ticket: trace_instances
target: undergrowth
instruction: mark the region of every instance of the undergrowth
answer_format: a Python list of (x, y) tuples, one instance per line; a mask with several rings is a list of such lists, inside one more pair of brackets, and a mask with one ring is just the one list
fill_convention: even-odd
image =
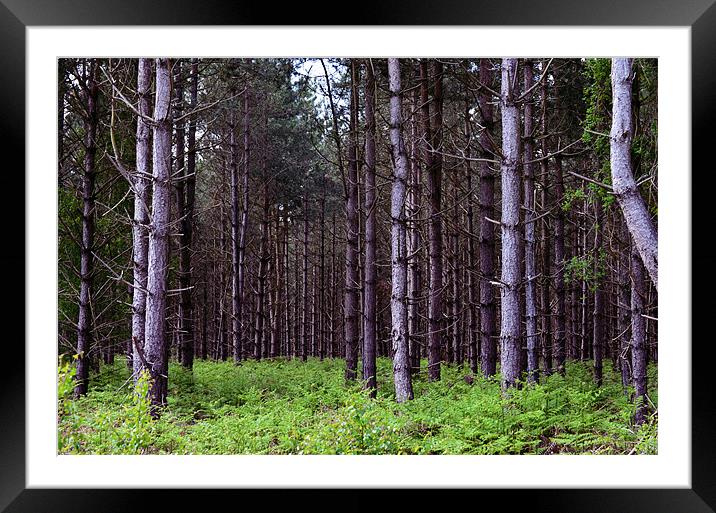
[(501, 394), (499, 381), (478, 376), (465, 380), (469, 372), (464, 367), (444, 366), (441, 381), (429, 383), (423, 374), (414, 378), (415, 399), (401, 405), (394, 402), (390, 359), (378, 358), (378, 398), (370, 399), (358, 384), (345, 385), (343, 360), (307, 360), (245, 361), (239, 367), (230, 362), (195, 361), (193, 373), (173, 363), (170, 367), (168, 404), (159, 421), (151, 421), (145, 395), (147, 380), (140, 380), (138, 394), (133, 391), (125, 361), (118, 359), (92, 376), (88, 396), (75, 400), (71, 399), (72, 366), (60, 364), (58, 386), (58, 452), (65, 454), (562, 454), (657, 454), (657, 367), (649, 366), (650, 412), (647, 423), (637, 429), (633, 424), (634, 405), (621, 388), (620, 375), (605, 365), (603, 387), (594, 387), (589, 362), (568, 362), (566, 376), (554, 375), (542, 379), (540, 384), (511, 390), (507, 398)]

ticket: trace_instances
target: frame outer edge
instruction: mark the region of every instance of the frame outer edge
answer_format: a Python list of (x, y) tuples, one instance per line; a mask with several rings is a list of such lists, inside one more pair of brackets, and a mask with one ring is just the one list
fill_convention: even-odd
[(15, 150), (3, 152), (3, 165), (0, 174), (0, 190), (13, 191), (12, 197), (0, 203), (4, 239), (10, 243), (4, 251), (0, 251), (0, 268), (11, 271), (3, 274), (8, 281), (3, 285), (15, 298), (11, 301), (5, 301), (2, 318), (7, 319), (4, 327), (12, 329), (3, 331), (3, 341), (6, 348), (4, 354), (10, 357), (3, 366), (0, 378), (0, 410), (2, 417), (0, 424), (0, 512), (25, 488), (25, 335), (24, 331), (25, 297), (25, 193), (25, 110), (25, 26), (4, 4), (0, 3), (0, 67), (3, 77), (0, 81), (0, 99), (2, 106), (0, 117), (0, 138), (3, 142), (3, 148)]
[(709, 322), (716, 308), (716, 300), (713, 293), (715, 283), (713, 270), (716, 265), (716, 259), (712, 251), (694, 253), (694, 242), (703, 237), (713, 229), (712, 195), (715, 187), (713, 155), (711, 151), (716, 137), (716, 4), (712, 4), (692, 25), (692, 171), (692, 331), (692, 488), (712, 509), (716, 509), (716, 410), (713, 361), (716, 356), (713, 347), (712, 327)]

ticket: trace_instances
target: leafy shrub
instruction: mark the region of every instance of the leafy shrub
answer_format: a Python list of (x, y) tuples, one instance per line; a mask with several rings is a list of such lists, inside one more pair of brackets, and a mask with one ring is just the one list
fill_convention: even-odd
[[(475, 376), (469, 385), (464, 378), (470, 372), (461, 366), (444, 365), (440, 382), (429, 382), (422, 373), (413, 380), (415, 399), (402, 404), (394, 403), (391, 360), (379, 357), (377, 371), (379, 388), (376, 400), (369, 397), (361, 388), (361, 383), (345, 384), (343, 361), (310, 359), (306, 363), (297, 360), (247, 361), (238, 366), (230, 362), (196, 361), (192, 372), (171, 363), (168, 404), (159, 420), (151, 421), (146, 394), (146, 377), (139, 380), (136, 391), (127, 389), (130, 373), (121, 359), (92, 376), (89, 395), (77, 400), (65, 399), (67, 405), (59, 410), (60, 453), (82, 454), (528, 454), (654, 454), (657, 450), (658, 415), (653, 407), (647, 423), (636, 430), (633, 424), (635, 406), (622, 388), (620, 373), (605, 365), (603, 387), (593, 385), (591, 362), (568, 362), (566, 375), (553, 374), (536, 385), (523, 384), (503, 397), (498, 379)], [(654, 407), (658, 404), (656, 366), (649, 366), (649, 394)]]

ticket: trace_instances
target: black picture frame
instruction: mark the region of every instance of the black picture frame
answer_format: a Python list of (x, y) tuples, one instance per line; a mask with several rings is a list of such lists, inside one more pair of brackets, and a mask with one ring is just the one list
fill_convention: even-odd
[[(342, 25), (435, 25), (686, 26), (691, 27), (692, 170), (683, 170), (685, 179), (697, 180), (698, 187), (692, 187), (692, 276), (698, 268), (702, 273), (692, 289), (692, 316), (692, 487), (688, 489), (553, 489), (467, 490), (436, 494), (425, 489), (400, 492), (401, 508), (426, 507), (427, 500), (438, 500), (444, 509), (457, 499), (468, 502), (462, 507), (485, 508), (494, 500), (508, 510), (567, 512), (712, 512), (716, 511), (716, 405), (712, 372), (712, 334), (707, 323), (714, 310), (713, 252), (693, 253), (696, 240), (708, 241), (713, 215), (710, 208), (715, 168), (711, 150), (716, 137), (716, 0), (630, 0), (593, 2), (570, 0), (444, 0), (431, 6), (428, 2), (393, 2), (366, 0), (354, 6), (349, 15), (339, 4), (319, 1), (288, 4), (210, 0), (188, 2), (125, 0), (0, 0), (0, 97), (2, 101), (0, 124), (4, 168), (0, 173), (0, 186), (9, 198), (3, 198), (2, 233), (13, 249), (0, 251), (0, 264), (9, 301), (3, 312), (6, 344), (25, 337), (24, 326), (17, 322), (25, 314), (24, 289), (25, 274), (33, 271), (25, 266), (25, 159), (17, 149), (24, 148), (26, 95), (25, 90), (25, 27), (39, 25)], [(218, 508), (221, 498), (237, 508), (261, 503), (273, 510), (303, 504), (315, 509), (364, 510), (389, 504), (385, 500), (371, 497), (373, 490), (335, 491), (288, 490), (143, 490), (25, 489), (25, 352), (16, 347), (3, 351), (7, 358), (0, 373), (0, 510), (8, 512), (90, 512)], [(662, 341), (688, 347), (688, 341)]]

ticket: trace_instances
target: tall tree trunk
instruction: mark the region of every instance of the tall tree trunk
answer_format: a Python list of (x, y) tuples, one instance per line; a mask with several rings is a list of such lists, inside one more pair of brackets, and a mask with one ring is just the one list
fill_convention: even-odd
[(452, 221), (453, 227), (450, 235), (451, 243), (450, 253), (452, 262), (450, 267), (452, 291), (451, 312), (450, 316), (451, 320), (451, 343), (452, 347), (453, 361), (459, 365), (463, 363), (462, 344), (462, 329), (460, 321), (461, 313), (461, 300), (462, 288), (460, 284), (461, 280), (461, 276), (459, 232), (462, 226), (460, 214), (458, 191), (459, 188), (457, 175), (453, 181), (453, 189), (452, 200), (453, 204)]
[[(572, 342), (574, 346), (574, 357), (577, 361), (582, 358), (580, 334), (581, 327), (580, 322), (579, 307), (580, 303), (578, 293), (579, 282), (575, 279), (571, 279), (571, 293), (570, 297), (572, 322), (571, 329)], [(575, 219), (574, 223), (572, 236), (573, 252), (575, 257), (579, 258), (579, 224)]]
[[(550, 292), (551, 280), (549, 275), (551, 271), (550, 216), (543, 217), (542, 228), (542, 267), (544, 275), (542, 282), (542, 343), (544, 372), (548, 377), (552, 372), (552, 347), (553, 343), (552, 334), (551, 296)], [(545, 157), (548, 155), (547, 134), (547, 80), (543, 80), (541, 86), (541, 106), (540, 123), (542, 160), (540, 162), (540, 173), (542, 177), (542, 208), (547, 213), (551, 207), (549, 189), (548, 161)], [(541, 69), (545, 69), (546, 63), (543, 59)]]
[(280, 239), (280, 231), (279, 216), (277, 212), (274, 218), (273, 249), (273, 290), (269, 292), (272, 303), (270, 308), (271, 322), (270, 321), (271, 329), (269, 349), (269, 356), (272, 358), (279, 356), (280, 348), (280, 339), (281, 335), (280, 331), (281, 319), (280, 311), (282, 303), (281, 297), (283, 272), (282, 266), (283, 262), (282, 249), (283, 245)]
[(645, 320), (643, 316), (645, 304), (644, 269), (640, 254), (634, 243), (631, 259), (631, 337), (632, 365), (636, 404), (635, 423), (639, 425), (646, 421), (647, 410), (647, 354)]
[(430, 206), (430, 215), (428, 231), (429, 245), (430, 288), (428, 302), (429, 331), (428, 336), (428, 376), (431, 381), (440, 379), (441, 354), (443, 333), (443, 286), (441, 189), (442, 185), (442, 157), (440, 153), (442, 141), (442, 64), (438, 61), (434, 61), (433, 72), (433, 97), (434, 113), (431, 117), (428, 100), (428, 64), (426, 60), (420, 62), (421, 76), (421, 100), (423, 107), (423, 128), (425, 144), (428, 194)]
[[(150, 183), (147, 177), (151, 175), (150, 163), (151, 153), (150, 126), (144, 118), (138, 116), (136, 134), (136, 166), (137, 172), (134, 178), (133, 248), (133, 268), (132, 335), (132, 352), (133, 374), (135, 382), (143, 367), (140, 354), (145, 345), (145, 334), (147, 271), (148, 232), (149, 218), (149, 191)], [(138, 63), (138, 85), (137, 89), (139, 98), (138, 110), (142, 116), (151, 117), (151, 100), (152, 66), (151, 59), (142, 59)]]
[[(181, 119), (184, 107), (184, 82), (183, 63), (182, 59), (175, 59), (172, 69), (173, 73), (172, 92), (174, 96), (172, 105), (174, 124), (174, 148), (175, 152), (173, 177), (177, 177), (174, 181), (175, 202), (177, 214), (177, 222), (178, 228), (171, 226), (170, 245), (170, 253), (172, 250), (172, 242), (173, 232), (182, 230), (186, 199), (185, 190), (185, 176), (186, 172), (185, 161), (185, 147), (186, 139), (185, 120)], [(172, 349), (176, 349), (176, 359), (181, 361), (182, 352), (185, 336), (182, 330), (185, 314), (182, 288), (182, 284), (185, 280), (181, 259), (182, 233), (179, 233), (177, 247), (179, 255), (179, 267), (176, 271), (180, 291), (178, 301), (169, 300), (169, 304), (176, 309), (176, 320), (172, 336), (173, 340)]]
[(372, 59), (366, 59), (365, 97), (365, 111), (366, 129), (365, 152), (365, 210), (366, 214), (365, 229), (365, 258), (364, 281), (364, 315), (363, 374), (364, 385), (370, 392), (371, 398), (376, 396), (376, 288), (376, 214), (375, 153), (376, 149), (375, 132), (375, 82)]
[(329, 336), (329, 358), (336, 358), (336, 335), (338, 331), (338, 314), (337, 310), (338, 302), (337, 298), (338, 292), (338, 284), (336, 258), (336, 231), (337, 227), (335, 211), (332, 216), (331, 233), (331, 293), (331, 328)]
[(301, 352), (303, 336), (302, 324), (301, 322), (302, 316), (301, 303), (300, 298), (305, 297), (301, 295), (302, 290), (301, 286), (300, 271), (301, 263), (299, 246), (301, 243), (298, 234), (295, 238), (294, 255), (294, 327), (294, 346), (293, 357), (299, 356)]
[(619, 339), (620, 343), (618, 360), (622, 378), (622, 384), (625, 394), (632, 381), (631, 362), (631, 350), (630, 346), (631, 330), (630, 316), (631, 314), (630, 279), (631, 257), (631, 242), (626, 228), (621, 221), (622, 242), (619, 246), (625, 250), (625, 255), (619, 255), (618, 294), (617, 298), (618, 326)]
[[(242, 358), (242, 338), (241, 334), (242, 326), (242, 296), (240, 292), (240, 232), (239, 217), (240, 203), (238, 163), (239, 159), (239, 151), (237, 137), (237, 108), (230, 108), (228, 124), (229, 132), (229, 162), (231, 181), (231, 239), (232, 273), (232, 302), (231, 329), (232, 351), (234, 363), (239, 363)], [(232, 89), (232, 94), (236, 90)]]
[[(182, 202), (184, 208), (180, 211), (181, 221), (181, 228), (179, 270), (180, 289), (181, 335), (181, 362), (183, 366), (190, 369), (193, 365), (194, 355), (194, 315), (192, 299), (192, 280), (191, 250), (193, 231), (194, 217), (196, 157), (196, 115), (190, 115), (187, 134), (187, 154), (186, 169), (184, 173), (182, 192), (185, 196)], [(192, 59), (191, 66), (190, 101), (190, 112), (196, 108), (198, 83), (198, 59)]]
[(209, 325), (208, 310), (208, 278), (205, 271), (204, 277), (203, 290), (202, 313), (203, 311), (202, 336), (200, 346), (200, 358), (206, 361), (207, 357), (208, 323)]
[[(582, 294), (581, 303), (581, 333), (582, 355), (582, 360), (591, 359), (591, 352), (588, 338), (587, 337), (587, 323), (588, 311), (587, 282), (583, 278), (581, 281), (581, 290)], [(587, 231), (586, 226), (582, 226), (582, 257), (584, 258), (588, 251), (587, 244)], [(583, 201), (582, 208), (586, 210), (586, 201)]]
[[(284, 274), (284, 305), (283, 303), (284, 313), (285, 330), (284, 338), (285, 350), (284, 354), (288, 359), (294, 356), (293, 349), (294, 339), (292, 331), (291, 314), (290, 272), (289, 253), (289, 226), (285, 217), (284, 219), (284, 236), (283, 240)], [(297, 302), (297, 297), (293, 297), (293, 301)]]
[[(235, 363), (240, 362), (243, 357), (243, 312), (245, 277), (246, 234), (248, 229), (249, 199), (249, 175), (251, 158), (250, 129), (250, 99), (248, 87), (243, 96), (243, 149), (244, 155), (242, 173), (242, 202), (241, 220), (232, 247), (232, 253), (234, 257), (233, 272), (234, 277), (232, 285), (232, 343)], [(238, 166), (238, 154), (236, 154), (235, 161)], [(238, 208), (238, 197), (234, 206)], [(233, 194), (239, 194), (235, 187)]]
[[(190, 369), (194, 362), (194, 316), (192, 298), (191, 245), (194, 217), (194, 200), (196, 185), (196, 178), (194, 174), (196, 170), (196, 117), (191, 115), (187, 134), (188, 148), (185, 159), (184, 149), (185, 129), (183, 122), (176, 126), (177, 144), (177, 173), (180, 177), (176, 185), (178, 210), (180, 219), (181, 233), (179, 240), (179, 287), (180, 291), (179, 310), (179, 358), (183, 366)], [(178, 82), (175, 89), (177, 95), (176, 110), (175, 116), (181, 116), (184, 102), (184, 94), (182, 70), (180, 62), (176, 65)], [(194, 58), (191, 65), (191, 83), (190, 88), (191, 102), (189, 106), (190, 111), (196, 108), (198, 63)]]
[(393, 365), (396, 399), (397, 403), (413, 399), (409, 354), (407, 323), (407, 264), (405, 210), (407, 178), (407, 158), (401, 133), (402, 125), (400, 60), (393, 58), (388, 58), (390, 93), (390, 136), (394, 160), (393, 181), (391, 197), (391, 252), (392, 282), (391, 305)]
[[(525, 241), (525, 305), (527, 356), (527, 373), (528, 381), (532, 383), (538, 382), (539, 375), (537, 315), (536, 310), (536, 285), (535, 281), (537, 276), (536, 263), (535, 219), (535, 203), (534, 166), (531, 162), (534, 158), (533, 129), (533, 109), (532, 98), (526, 98), (524, 108), (524, 154), (523, 171), (524, 175)], [(523, 74), (525, 91), (532, 87), (534, 79), (532, 61), (527, 61), (524, 65)]]
[(65, 157), (64, 153), (65, 115), (66, 110), (65, 107), (67, 92), (67, 60), (61, 59), (58, 62), (58, 77), (59, 81), (58, 88), (58, 135), (57, 144), (58, 166), (57, 170), (58, 174), (58, 184), (61, 184), (63, 180), (63, 171)]
[[(496, 310), (494, 288), (491, 282), (495, 275), (495, 231), (493, 223), (488, 220), (494, 218), (494, 172), (487, 161), (478, 162), (479, 188), (478, 208), (479, 212), (479, 265), (480, 287), (480, 344), (482, 373), (486, 376), (493, 376), (496, 372), (497, 349), (496, 344)], [(495, 125), (491, 94), (483, 87), (478, 94), (479, 108), (484, 127), (479, 137), (482, 158), (487, 159), (495, 156), (492, 135)], [(491, 85), (493, 75), (489, 59), (480, 59), (480, 83)]]
[(555, 361), (558, 373), (564, 375), (565, 371), (566, 351), (565, 312), (565, 293), (564, 282), (565, 254), (564, 226), (565, 220), (564, 212), (561, 206), (563, 202), (564, 190), (563, 173), (561, 155), (556, 155), (555, 160), (555, 202), (557, 206), (555, 218), (554, 263), (554, 285), (557, 304), (555, 319), (554, 341), (555, 345)]
[(255, 336), (254, 344), (255, 353), (254, 355), (257, 360), (266, 354), (262, 349), (266, 342), (264, 331), (265, 321), (266, 316), (265, 305), (266, 286), (268, 275), (268, 267), (270, 260), (270, 254), (268, 249), (270, 204), (269, 199), (268, 186), (265, 182), (263, 194), (264, 198), (263, 211), (263, 216), (261, 226), (260, 258), (258, 271), (255, 312), (256, 312), (255, 323)]
[(502, 209), (501, 222), (502, 244), (501, 305), (500, 358), (503, 389), (515, 385), (519, 377), (519, 369), (521, 326), (519, 292), (518, 288), (521, 280), (521, 268), (519, 258), (519, 234), (518, 230), (520, 202), (519, 149), (520, 137), (519, 126), (520, 122), (519, 109), (515, 102), (515, 88), (517, 69), (517, 59), (503, 59), (501, 69), (502, 158), (501, 166), (502, 184)]
[(658, 246), (657, 233), (644, 201), (640, 194), (632, 172), (631, 155), (631, 145), (633, 136), (632, 117), (632, 85), (633, 75), (632, 71), (633, 59), (623, 58), (613, 58), (611, 76), (612, 84), (612, 125), (610, 135), (610, 158), (613, 189), (624, 216), (628, 228), (639, 254), (653, 284), (658, 287)]
[(604, 345), (604, 334), (605, 330), (604, 323), (604, 286), (603, 279), (599, 277), (602, 264), (601, 259), (603, 220), (603, 216), (601, 200), (598, 194), (595, 194), (595, 221), (594, 266), (595, 285), (594, 300), (593, 331), (594, 365), (594, 379), (597, 386), (601, 386), (603, 379), (603, 372), (602, 365)]
[(419, 125), (416, 112), (420, 104), (419, 91), (416, 87), (413, 91), (412, 119), (411, 164), (411, 186), (409, 196), (409, 232), (408, 245), (410, 253), (408, 275), (408, 318), (409, 348), (411, 360), (411, 370), (413, 374), (419, 373), (421, 356), (420, 345), (420, 309), (422, 290), (422, 236), (418, 225), (420, 215), (421, 191), (421, 173), (419, 153)]
[(348, 150), (348, 167), (346, 207), (346, 238), (344, 311), (345, 357), (346, 362), (345, 377), (349, 382), (357, 378), (357, 364), (359, 341), (360, 291), (361, 285), (359, 279), (359, 237), (358, 169), (357, 154), (358, 107), (358, 88), (359, 74), (357, 62), (351, 58), (351, 73), (350, 130)]
[(93, 320), (92, 304), (93, 288), (95, 213), (95, 196), (96, 164), (98, 115), (97, 111), (98, 89), (96, 78), (98, 64), (95, 59), (84, 60), (83, 68), (84, 82), (81, 87), (86, 110), (84, 122), (85, 135), (83, 143), (85, 152), (83, 164), (82, 187), (82, 232), (80, 254), (80, 278), (79, 311), (77, 327), (77, 366), (74, 396), (78, 397), (87, 393), (89, 376), (89, 365), (88, 354), (92, 344)]
[(308, 198), (304, 192), (303, 202), (304, 208), (303, 216), (304, 214), (303, 224), (304, 228), (303, 245), (302, 287), (302, 317), (301, 324), (302, 328), (301, 345), (301, 357), (304, 362), (307, 361), (308, 351), (308, 262), (308, 238), (309, 232), (308, 209)]
[[(474, 222), (474, 201), (475, 195), (473, 191), (472, 170), (470, 165), (472, 132), (470, 114), (470, 103), (467, 89), (465, 95), (464, 118), (465, 116), (466, 156), (464, 164), (466, 184), (468, 193), (467, 210), (466, 214), (468, 235), (467, 240), (467, 264), (466, 268), (468, 308), (468, 356), (470, 369), (473, 374), (477, 374), (479, 361), (479, 340), (477, 303), (478, 299), (478, 281), (476, 276), (477, 270), (477, 257), (476, 238)], [(466, 61), (465, 66), (467, 71), (468, 66)]]
[(150, 375), (151, 383), (149, 392), (153, 416), (159, 417), (159, 408), (166, 403), (167, 365), (166, 314), (166, 296), (169, 248), (169, 235), (171, 191), (171, 163), (172, 155), (171, 132), (172, 126), (170, 61), (166, 58), (158, 58), (155, 63), (156, 69), (156, 88), (154, 112), (153, 141), (153, 182), (151, 222), (149, 230), (146, 329), (145, 357), (150, 366)]
[(316, 270), (315, 262), (312, 266), (311, 296), (311, 335), (310, 356), (317, 357), (317, 343), (316, 339), (317, 335), (317, 331), (316, 327), (317, 321), (317, 303)]
[(324, 360), (326, 352), (326, 324), (325, 291), (325, 175), (322, 179), (323, 190), (321, 198), (319, 221), (320, 251), (318, 277), (319, 282), (318, 301), (318, 332), (319, 336), (318, 341), (318, 354), (320, 361)]

